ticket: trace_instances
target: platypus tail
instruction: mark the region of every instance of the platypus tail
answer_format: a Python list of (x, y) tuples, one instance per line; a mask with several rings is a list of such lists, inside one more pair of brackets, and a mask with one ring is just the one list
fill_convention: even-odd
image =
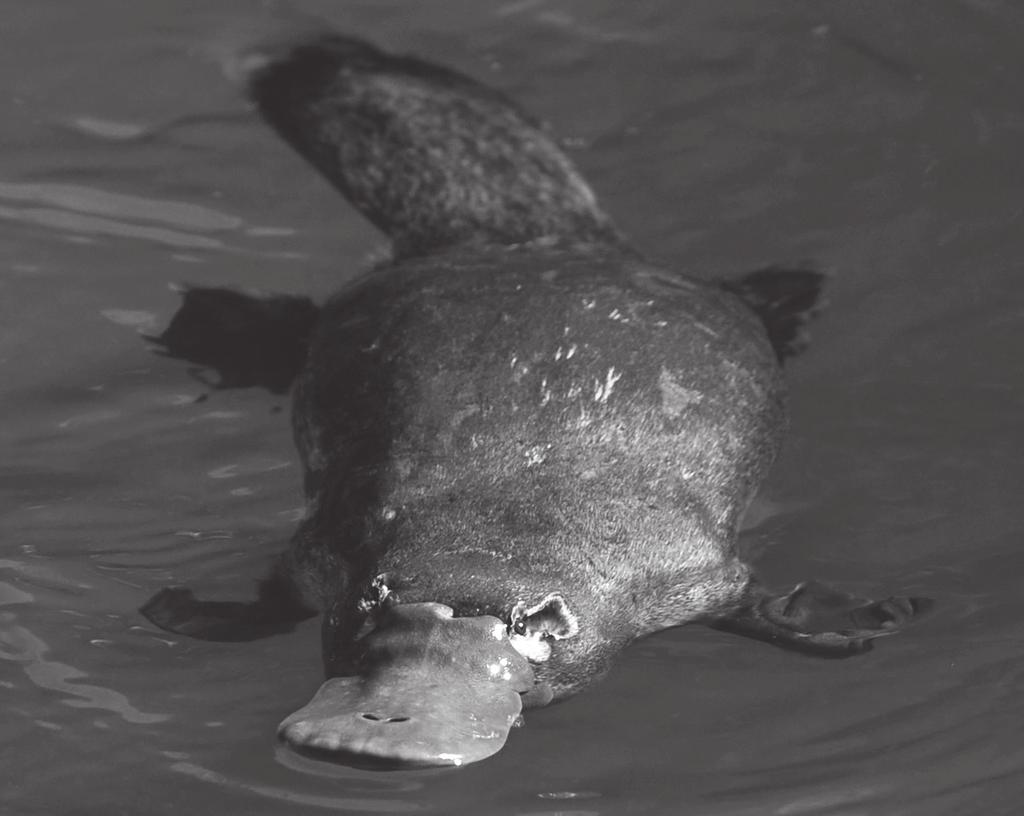
[(621, 242), (620, 238), (586, 182), (544, 129), (502, 94), (456, 72), (413, 58), (388, 54), (359, 39), (327, 32), (286, 46), (254, 48), (241, 63), (249, 93), (265, 120), (298, 152), (315, 166), (360, 212), (392, 239), (396, 256), (411, 256), (462, 243), (508, 245), (542, 241), (561, 244)]

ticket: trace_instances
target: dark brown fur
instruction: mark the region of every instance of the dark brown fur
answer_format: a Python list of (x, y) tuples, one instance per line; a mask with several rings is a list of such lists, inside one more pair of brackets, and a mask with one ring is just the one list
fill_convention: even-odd
[(543, 129), (497, 92), (428, 62), (386, 54), (363, 42), (333, 34), (258, 53), (248, 89), (261, 114), (393, 241), (397, 256), (346, 286), (319, 311), (295, 390), (294, 428), (305, 471), (308, 514), (258, 601), (243, 612), (235, 605), (198, 601), (184, 590), (166, 590), (143, 608), (150, 619), (177, 631), (222, 633), (232, 617), (249, 637), (282, 630), (274, 614), (292, 621), (322, 611), (327, 675), (352, 672), (357, 636), (382, 586), (400, 603), (438, 602), (462, 616), (493, 615), (515, 627), (515, 614), (555, 595), (549, 659), (535, 661), (536, 678), (564, 697), (604, 673), (612, 657), (635, 637), (692, 620), (823, 655), (843, 656), (867, 650), (872, 638), (894, 631), (924, 607), (914, 598), (871, 603), (807, 585), (778, 597), (761, 588), (734, 549), (741, 517), (776, 453), (784, 423), (780, 360), (799, 345), (801, 326), (817, 300), (820, 274), (773, 268), (722, 284), (705, 283), (647, 263), (617, 233), (587, 185)]
[(604, 250), (587, 253), (531, 249), (460, 252), (390, 265), (351, 285), (325, 306), (296, 392), (295, 433), (308, 468), (310, 515), (293, 543), (292, 562), (321, 607), (338, 603), (338, 575), (350, 576), (356, 586), (383, 572), (402, 601), (441, 601), (462, 615), (491, 614), (506, 620), (514, 602), (562, 592), (580, 619), (580, 637), (559, 644), (565, 654), (541, 669), (560, 692), (576, 688), (626, 642), (647, 632), (730, 610), (743, 597), (749, 574), (732, 549), (739, 519), (775, 451), (782, 423), (781, 384), (773, 353), (755, 316), (716, 286), (667, 278), (658, 269)]

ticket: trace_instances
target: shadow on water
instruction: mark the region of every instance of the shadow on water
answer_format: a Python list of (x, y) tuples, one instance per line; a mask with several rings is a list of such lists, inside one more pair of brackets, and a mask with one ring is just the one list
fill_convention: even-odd
[[(296, 789), (266, 785), (242, 779), (233, 778), (190, 762), (179, 761), (169, 765), (172, 771), (230, 790), (234, 789), (266, 799), (321, 809), (363, 813), (415, 813), (424, 811), (426, 806), (415, 801), (416, 796), (424, 787), (414, 780), (397, 778), (395, 774), (375, 784), (364, 775), (343, 772), (335, 766), (326, 766), (335, 772), (325, 775), (339, 783), (346, 795), (313, 795)], [(278, 756), (282, 765), (303, 774), (314, 776), (325, 776), (322, 762), (305, 762), (285, 749), (279, 749)], [(389, 798), (400, 794), (406, 798)]]

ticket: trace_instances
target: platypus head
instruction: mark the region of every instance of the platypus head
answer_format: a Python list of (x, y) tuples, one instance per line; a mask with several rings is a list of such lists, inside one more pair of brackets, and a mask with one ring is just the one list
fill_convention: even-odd
[(328, 667), (329, 676), (344, 664), (344, 676), (330, 677), (308, 704), (282, 722), (278, 736), (302, 754), (352, 765), (382, 768), (463, 765), (490, 757), (503, 747), (511, 728), (519, 722), (522, 708), (544, 705), (563, 690), (550, 670), (558, 660), (559, 641), (576, 641), (580, 624), (561, 594), (549, 593), (519, 600), (492, 614), (475, 614), (475, 605), (453, 601), (466, 616), (457, 616), (451, 605), (415, 599), (403, 604), (382, 585), (363, 631), (336, 667)]
[(368, 617), (368, 631), (356, 641), (352, 663), (358, 674), (327, 679), (309, 704), (282, 721), (278, 736), (301, 753), (369, 767), (457, 766), (486, 758), (502, 748), (523, 707), (547, 704), (552, 698), (551, 686), (538, 678), (530, 664), (546, 663), (551, 653), (550, 640), (572, 637), (579, 626), (562, 597), (552, 594), (535, 604), (516, 603), (505, 621), (489, 614), (455, 618), (451, 607), (436, 602), (383, 603)]

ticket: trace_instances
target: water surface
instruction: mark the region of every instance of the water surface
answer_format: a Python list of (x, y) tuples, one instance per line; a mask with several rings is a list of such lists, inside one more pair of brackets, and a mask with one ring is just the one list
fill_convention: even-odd
[[(0, 42), (7, 106), (0, 128), (0, 409), (2, 533), (0, 540), (0, 809), (13, 814), (276, 813), (601, 814), (1015, 814), (1024, 790), (1024, 600), (1022, 594), (1024, 252), (1021, 76), (1024, 71), (1024, 11), (1008, 0), (789, 3), (782, 0), (417, 2), (298, 0), (287, 8), (254, 1), (37, 0), (8, 7)], [(367, 264), (382, 239), (254, 119), (221, 71), (219, 59), (272, 14), (316, 14), (389, 47), (444, 61), (506, 90), (553, 123), (626, 232), (644, 249), (677, 269), (712, 277), (810, 258), (832, 272), (828, 310), (815, 325), (812, 347), (790, 367), (793, 423), (785, 452), (764, 489), (745, 541), (767, 579), (782, 586), (812, 576), (864, 594), (919, 593), (939, 600), (932, 617), (855, 661), (819, 661), (699, 628), (672, 630), (632, 647), (601, 686), (565, 704), (532, 714), (495, 759), (462, 770), (376, 774), (303, 761), (274, 748), (273, 728), (319, 685), (318, 623), (310, 620), (295, 633), (249, 644), (196, 643), (155, 630), (134, 611), (160, 586), (183, 582), (205, 597), (244, 599), (291, 532), (301, 500), (284, 399), (256, 389), (212, 392), (181, 363), (151, 355), (137, 332), (160, 330), (178, 304), (167, 284), (180, 281), (322, 295)]]

